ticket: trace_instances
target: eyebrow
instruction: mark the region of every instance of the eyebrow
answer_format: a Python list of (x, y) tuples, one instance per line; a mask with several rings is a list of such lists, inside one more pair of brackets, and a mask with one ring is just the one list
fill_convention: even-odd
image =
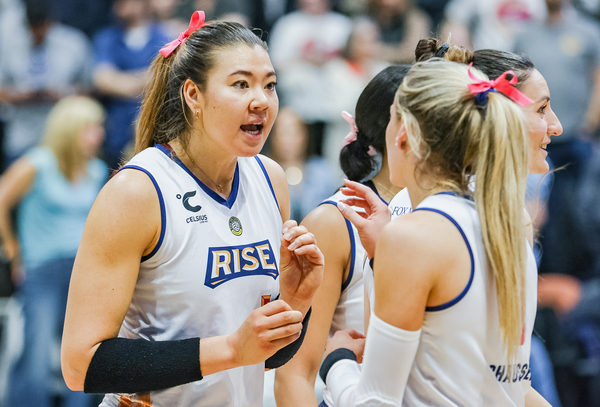
[(550, 96), (544, 96), (542, 97), (535, 102), (536, 103), (538, 103), (544, 101), (550, 101)]
[[(252, 72), (244, 70), (239, 70), (230, 74), (229, 76), (242, 75), (249, 77), (253, 77), (254, 76)], [(266, 76), (267, 78), (273, 76), (274, 76), (277, 74), (273, 71), (269, 71)]]

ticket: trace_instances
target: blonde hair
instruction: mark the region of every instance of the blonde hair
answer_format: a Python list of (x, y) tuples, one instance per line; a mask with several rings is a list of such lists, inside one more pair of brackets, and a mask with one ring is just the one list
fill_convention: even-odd
[[(524, 320), (526, 257), (525, 229), (523, 216), (528, 162), (528, 133), (523, 113), (520, 107), (502, 94), (489, 92), (486, 106), (476, 106), (475, 96), (469, 92), (468, 85), (474, 81), (468, 77), (468, 67), (461, 64), (435, 59), (415, 64), (397, 91), (394, 103), (398, 117), (404, 121), (410, 146), (419, 159), (415, 175), (417, 180), (427, 172), (437, 180), (437, 186), (459, 193), (469, 193), (468, 182), (476, 174), (476, 186), (474, 196), (478, 211), (486, 254), (496, 283), (500, 325), (509, 361), (513, 361), (520, 342)], [(478, 70), (470, 68), (475, 77), (488, 80), (486, 76)]]
[(69, 96), (60, 100), (51, 110), (47, 121), (45, 133), (42, 144), (49, 148), (56, 157), (60, 171), (69, 181), (74, 181), (77, 174), (88, 158), (82, 152), (79, 139), (81, 132), (87, 125), (103, 121), (105, 116), (104, 109), (98, 101), (84, 96)]

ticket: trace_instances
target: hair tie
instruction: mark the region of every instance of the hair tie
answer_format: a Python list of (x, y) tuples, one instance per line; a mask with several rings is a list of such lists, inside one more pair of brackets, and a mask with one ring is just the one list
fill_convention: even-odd
[(343, 148), (357, 139), (358, 129), (356, 126), (354, 117), (349, 113), (345, 111), (344, 110), (341, 114), (345, 121), (349, 123), (351, 128), (351, 131), (344, 137), (342, 147)]
[[(475, 101), (478, 106), (486, 106), (488, 99), (488, 93), (491, 91), (495, 92), (498, 91), (504, 94), (519, 105), (524, 107), (534, 102), (533, 101), (513, 86), (518, 83), (518, 79), (514, 71), (510, 70), (505, 72), (496, 79), (495, 80), (487, 81), (481, 80), (472, 75), (471, 70), (473, 63), (470, 63), (468, 73), (469, 77), (476, 82), (467, 85), (471, 94), (477, 95)], [(510, 81), (506, 79), (507, 74), (512, 74), (512, 78)]]
[(205, 13), (202, 11), (195, 11), (192, 15), (188, 29), (184, 32), (180, 34), (178, 38), (165, 45), (159, 52), (162, 55), (166, 58), (170, 56), (173, 51), (181, 44), (195, 31), (204, 25), (205, 19)]
[(443, 58), (449, 49), (449, 44), (445, 43), (438, 48), (435, 54), (435, 57), (442, 58)]

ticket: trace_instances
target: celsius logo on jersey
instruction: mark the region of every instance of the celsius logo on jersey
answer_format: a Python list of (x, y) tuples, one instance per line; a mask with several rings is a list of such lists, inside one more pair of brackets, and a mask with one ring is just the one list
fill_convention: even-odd
[(214, 288), (233, 279), (240, 277), (258, 275), (265, 275), (276, 279), (279, 274), (274, 253), (268, 240), (258, 242), (239, 246), (211, 247), (209, 248), (205, 282), (206, 287)]
[[(199, 205), (192, 206), (189, 202), (189, 199), (195, 196), (197, 192), (197, 191), (193, 190), (195, 191), (186, 192), (183, 196), (183, 205), (186, 210), (193, 212), (197, 212), (201, 210), (203, 208)], [(178, 194), (176, 196), (177, 199), (182, 199), (182, 195)]]
[(243, 232), (241, 221), (236, 217), (231, 217), (229, 220), (229, 227), (232, 233), (236, 236), (240, 236)]

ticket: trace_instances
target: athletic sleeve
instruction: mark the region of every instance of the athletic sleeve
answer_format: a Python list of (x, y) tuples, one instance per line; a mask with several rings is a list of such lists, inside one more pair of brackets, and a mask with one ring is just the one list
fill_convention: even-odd
[[(372, 314), (368, 331), (362, 367), (362, 375), (357, 363), (350, 358), (341, 359), (335, 362), (328, 371), (321, 370), (321, 374), (331, 392), (333, 402), (335, 407), (365, 406), (376, 406), (391, 407), (401, 405), (406, 385), (418, 347), (421, 331), (407, 331), (389, 324)], [(327, 366), (327, 358), (322, 365)]]

